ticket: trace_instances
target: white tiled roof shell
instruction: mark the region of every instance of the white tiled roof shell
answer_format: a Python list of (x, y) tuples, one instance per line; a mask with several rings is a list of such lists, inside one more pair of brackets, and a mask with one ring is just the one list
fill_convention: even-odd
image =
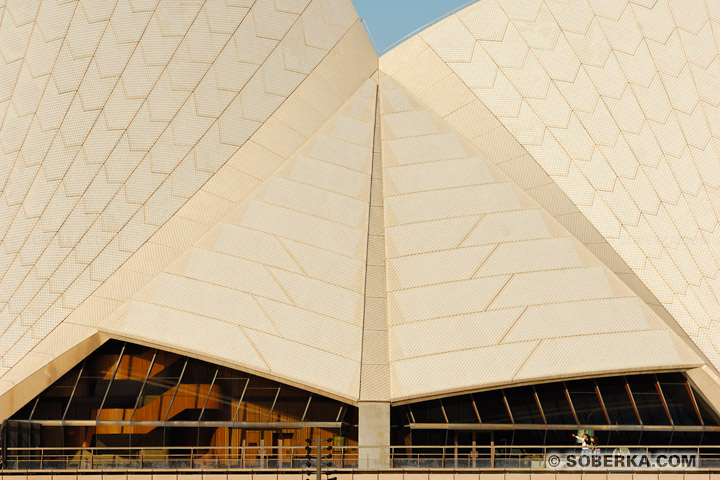
[[(384, 375), (386, 392), (372, 391), (373, 399), (405, 400), (495, 386), (608, 373), (690, 368), (704, 363), (674, 330), (679, 302), (691, 313), (706, 306), (713, 283), (692, 284), (670, 303), (656, 285), (664, 276), (645, 277), (675, 259), (675, 253), (653, 257), (636, 248), (632, 257), (618, 245), (638, 237), (632, 229), (600, 206), (629, 180), (610, 167), (596, 166), (604, 187), (585, 189), (591, 177), (564, 148), (542, 150), (572, 118), (584, 118), (582, 108), (559, 108), (538, 92), (534, 73), (524, 76), (531, 50), (508, 34), (515, 19), (497, 27), (493, 15), (472, 13), (491, 4), (484, 0), (415, 37), (381, 59), (381, 74), (373, 77), (379, 62), (349, 0), (137, 0), (97, 1), (8, 0), (0, 8), (0, 108), (0, 406), (34, 372), (57, 377), (53, 361), (98, 333), (186, 353), (352, 401), (360, 399), (360, 375)], [(591, 144), (589, 164), (608, 156), (609, 138), (626, 138), (600, 123), (596, 127), (608, 137)], [(475, 60), (484, 47), (508, 58), (493, 70)], [(578, 75), (573, 98), (606, 95)], [(463, 16), (475, 18), (476, 26), (495, 42), (488, 48), (461, 23)], [(387, 335), (364, 324), (371, 308), (376, 323), (387, 307)], [(574, 353), (599, 348), (608, 354), (590, 366)], [(538, 13), (537, 42), (552, 34)], [(704, 223), (691, 241), (703, 243), (712, 230)], [(385, 240), (384, 263), (378, 257), (378, 238)], [(370, 276), (368, 248), (375, 252)], [(553, 63), (567, 64), (561, 52)], [(643, 343), (657, 346), (648, 355)]]
[[(3, 2), (0, 29), (0, 78), (10, 84), (0, 86), (0, 183), (0, 237), (3, 243), (0, 252), (0, 391), (5, 392), (96, 332), (100, 323), (155, 278), (261, 184), (341, 107), (377, 68), (377, 58), (349, 0), (210, 0), (24, 1)], [(172, 344), (171, 328), (181, 328), (182, 314), (167, 320), (160, 313), (144, 318), (143, 330), (157, 333), (156, 343)], [(196, 344), (194, 352), (214, 359), (230, 349), (242, 332), (224, 336), (216, 329), (217, 344)], [(189, 350), (179, 342), (175, 350)], [(282, 287), (268, 285), (268, 292)]]
[(249, 197), (241, 201), (132, 298), (98, 325), (102, 331), (212, 358), (344, 398), (357, 399), (359, 387), (364, 278), (376, 83), (368, 79), (335, 115)]
[(659, 369), (682, 369), (695, 365), (700, 360), (663, 320), (577, 239), (448, 124), (391, 79), (381, 74), (381, 98), (388, 321), (391, 370), (391, 399), (398, 401), (503, 385)]
[(720, 365), (720, 229), (717, 222), (720, 209), (720, 62), (718, 54), (720, 11), (718, 2), (674, 0), (590, 0), (552, 1), (481, 0), (418, 34), (380, 58), (381, 70), (421, 99), (505, 171), (591, 249), (669, 323), (677, 322), (716, 368)]

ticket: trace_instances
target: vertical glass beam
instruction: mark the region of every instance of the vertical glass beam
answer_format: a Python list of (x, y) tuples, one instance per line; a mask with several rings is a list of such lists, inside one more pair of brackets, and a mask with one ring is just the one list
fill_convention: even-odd
[(653, 375), (655, 382), (655, 387), (660, 398), (664, 409), (670, 423), (670, 425), (674, 425), (674, 422), (670, 413), (667, 403), (666, 399), (662, 391), (657, 375)]
[(473, 395), (471, 392), (470, 396), (472, 404), (473, 409), (478, 421), (478, 423), (482, 423), (482, 421)]
[(238, 406), (237, 404), (236, 410), (233, 416), (232, 421), (236, 421), (243, 399), (248, 387), (250, 379), (248, 378), (247, 377), (246, 382), (240, 397), (238, 401)]
[(689, 395), (696, 414), (700, 423), (701, 426), (704, 426), (704, 422), (701, 414), (693, 391), (692, 388), (687, 380), (686, 379), (685, 384), (685, 385)]
[(595, 379), (593, 380), (594, 388), (601, 406), (608, 425), (611, 424), (609, 414), (607, 410), (600, 390), (597, 382)]
[(417, 422), (415, 420), (414, 414), (413, 412), (410, 404), (408, 404), (407, 407), (408, 416), (412, 423), (413, 423)]
[(215, 371), (210, 385), (206, 396), (203, 403), (198, 419), (197, 437), (196, 446), (200, 447), (200, 442), (201, 428), (200, 424), (210, 396), (214, 387), (215, 382), (217, 378), (220, 366), (216, 366), (216, 370)]
[(543, 408), (536, 390), (534, 386), (533, 387), (533, 394), (534, 398), (539, 410), (542, 419), (544, 424), (547, 425), (547, 421), (544, 412)]
[(562, 382), (564, 393), (568, 402), (572, 414), (576, 424), (580, 423), (575, 409), (570, 395), (565, 382)]
[(138, 396), (137, 395), (136, 400), (130, 419), (131, 423), (133, 419), (138, 406), (144, 393), (144, 389), (154, 366), (157, 356), (158, 351), (159, 350), (155, 349), (154, 353), (140, 389)]
[(186, 357), (179, 377), (169, 404), (165, 415), (162, 421), (166, 421), (169, 415), (175, 399), (183, 378), (188, 362), (188, 357)]
[(312, 398), (312, 393), (310, 393), (310, 394), (303, 413), (300, 421), (302, 422), (304, 421), (308, 411)]
[(99, 420), (103, 407), (111, 387), (116, 375), (121, 363), (124, 354), (126, 343), (124, 343), (119, 354), (118, 359), (115, 366), (109, 382), (105, 392), (102, 400), (98, 409), (98, 412), (96, 416), (96, 421)]
[[(238, 400), (237, 406), (232, 418), (232, 422), (236, 421), (244, 396), (247, 390), (249, 383), (250, 379), (249, 377), (245, 379), (246, 381), (243, 390)], [(233, 433), (233, 427), (229, 427), (229, 444), (232, 445)], [(241, 454), (242, 456), (242, 464), (244, 467), (245, 450), (242, 450)]]
[(35, 399), (35, 401), (32, 409), (29, 415), (29, 416), (28, 420), (32, 420), (36, 409), (39, 402), (40, 396), (39, 394)]
[[(65, 409), (63, 413), (62, 420), (64, 421), (68, 412), (73, 398), (81, 377), (84, 370), (85, 364), (85, 359), (82, 364), (77, 377)], [(32, 419), (32, 415), (34, 414), (35, 408), (37, 405), (37, 399), (30, 415), (30, 419)], [(39, 395), (38, 398), (39, 400)]]
[(213, 388), (218, 375), (219, 370), (219, 366), (217, 366), (213, 377), (207, 394), (203, 403), (203, 405), (200, 414), (197, 421), (201, 421), (208, 402)]
[(629, 384), (627, 380), (627, 377), (624, 377), (625, 383), (625, 388), (632, 405), (634, 411), (638, 421), (640, 425), (643, 425), (643, 423), (635, 400), (632, 394), (632, 392)]
[(501, 390), (502, 394), (502, 399), (507, 411), (507, 412), (512, 424), (516, 423), (515, 422), (511, 410), (504, 390), (505, 389)]
[(278, 386), (273, 402), (269, 410), (268, 416), (266, 422), (270, 422), (272, 418), (272, 414), (281, 390), (281, 386)]
[(442, 399), (438, 399), (438, 400), (440, 404), (441, 412), (443, 416), (443, 418), (446, 424), (449, 423), (448, 419)]

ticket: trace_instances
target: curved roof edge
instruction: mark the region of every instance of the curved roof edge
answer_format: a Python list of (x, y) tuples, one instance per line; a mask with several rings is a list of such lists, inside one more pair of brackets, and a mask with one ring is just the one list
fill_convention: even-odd
[[(461, 11), (475, 3), (483, 0), (470, 0), (454, 8), (441, 15), (419, 27), (410, 32), (383, 49), (379, 49), (375, 47), (379, 57), (381, 57), (406, 41), (430, 27), (438, 23), (456, 13)], [(375, 46), (375, 42), (369, 29), (364, 19), (361, 18), (361, 20), (374, 46)]]
[[(698, 55), (717, 56), (718, 50), (712, 35), (703, 37), (702, 48), (685, 49), (689, 31), (719, 14), (701, 9), (697, 16), (673, 11), (678, 7), (661, 1), (647, 8), (623, 1), (612, 7), (603, 2), (584, 2), (575, 12), (567, 5), (536, 0), (523, 7), (509, 0), (484, 0), (434, 24), (433, 28), (414, 35), (380, 58), (380, 70), (404, 86), (451, 124), (576, 236), (716, 371), (720, 360), (719, 321), (720, 284), (715, 280), (720, 266), (720, 199), (715, 148), (720, 138), (720, 122), (706, 113), (714, 110), (716, 89), (703, 80), (704, 70), (696, 66)], [(667, 116), (659, 116), (651, 105), (666, 105)], [(700, 128), (690, 127), (690, 111)], [(684, 72), (674, 83), (671, 72)], [(628, 46), (625, 34), (632, 34), (633, 44)]]

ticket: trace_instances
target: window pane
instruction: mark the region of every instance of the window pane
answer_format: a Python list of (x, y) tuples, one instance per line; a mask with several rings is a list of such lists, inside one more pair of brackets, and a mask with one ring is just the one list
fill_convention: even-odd
[[(309, 392), (288, 386), (282, 386), (280, 393), (272, 413), (271, 421), (280, 422), (284, 421), (289, 422), (296, 422), (301, 420), (310, 396)], [(339, 407), (339, 402), (335, 408), (328, 405), (330, 410), (334, 410), (334, 414), (331, 412), (324, 413), (326, 417), (332, 417), (332, 422), (336, 419)], [(321, 400), (321, 396), (316, 396), (318, 400)]]
[[(713, 409), (707, 403), (698, 393), (699, 392), (694, 392), (696, 401), (700, 410), (703, 421), (705, 425), (711, 425), (715, 426), (720, 425), (720, 419)], [(718, 433), (718, 438), (720, 438), (720, 433)]]
[(602, 397), (610, 418), (611, 424), (618, 425), (635, 425), (639, 424), (629, 396), (625, 387), (625, 381), (624, 377), (608, 377), (610, 378), (599, 379), (598, 383)]
[(416, 423), (439, 423), (443, 424), (446, 423), (442, 412), (440, 400), (431, 400), (410, 405), (414, 418)]
[(544, 423), (535, 399), (532, 387), (518, 387), (516, 388), (506, 389), (505, 392), (515, 423), (523, 423), (542, 424)]
[(8, 421), (5, 425), (6, 430), (4, 434), (7, 442), (7, 446), (11, 448), (22, 447), (38, 447), (42, 446), (42, 427), (38, 424)]
[(679, 383), (675, 383), (661, 382), (661, 387), (663, 395), (667, 403), (670, 413), (675, 425), (700, 425), (700, 423), (685, 382)]
[(194, 359), (188, 359), (188, 361), (176, 392), (174, 386), (169, 392), (168, 411), (165, 413), (167, 420), (184, 421), (198, 421), (201, 410), (209, 393), (210, 387), (215, 374), (216, 368), (214, 365)]
[(477, 424), (478, 422), (477, 416), (472, 405), (472, 397), (469, 395), (461, 395), (457, 396), (451, 397), (442, 400), (448, 419), (450, 423), (470, 423)]
[(406, 405), (395, 407), (391, 408), (391, 427), (404, 427), (410, 424), (412, 420), (410, 416), (410, 412)]
[(628, 378), (632, 394), (638, 408), (643, 424), (648, 425), (669, 425), (670, 423), (655, 385), (655, 378), (651, 375), (637, 375)]
[(127, 344), (113, 381), (111, 385), (100, 416), (100, 420), (129, 420), (151, 363), (155, 350), (142, 346)]
[(245, 391), (245, 387), (249, 380), (249, 375), (245, 373), (237, 371), (224, 367), (220, 367), (213, 387), (209, 397), (201, 420), (206, 421), (232, 421), (237, 409), (239, 401)]
[(305, 417), (305, 421), (310, 422), (333, 422), (337, 421), (337, 417), (341, 406), (342, 406), (340, 402), (328, 398), (321, 395), (313, 394), (313, 396), (309, 406)]
[(661, 383), (683, 383), (687, 380), (684, 374), (680, 372), (669, 372), (665, 373), (659, 373), (655, 375)]
[(92, 356), (91, 361), (86, 361), (73, 398), (67, 413), (66, 419), (70, 420), (95, 419), (108, 388), (122, 348), (122, 342), (108, 342), (95, 352)]
[(473, 394), (480, 414), (481, 421), (484, 423), (501, 423), (505, 424), (512, 423), (505, 405), (502, 392), (498, 390), (490, 391)]
[(549, 424), (554, 424), (575, 425), (576, 423), (572, 413), (564, 391), (564, 386), (560, 383), (544, 384), (536, 385), (535, 388), (541, 403), (546, 419)]
[(249, 384), (237, 418), (238, 421), (255, 422), (265, 422), (269, 420), (271, 408), (279, 387), (277, 383), (269, 380), (257, 377), (252, 377)]
[[(61, 419), (66, 407), (81, 368), (79, 366), (74, 368), (41, 394), (34, 412), (32, 418), (37, 420), (48, 419)], [(13, 416), (13, 418), (28, 418), (32, 410), (34, 401), (28, 404), (27, 408), (22, 410), (20, 415)]]
[(593, 382), (589, 380), (578, 380), (566, 383), (568, 391), (580, 424), (593, 425), (607, 424), (607, 420), (604, 415), (601, 405), (594, 386)]
[(159, 351), (157, 355), (156, 360), (139, 401), (138, 407), (133, 418), (134, 421), (160, 421), (164, 420), (176, 385), (180, 377), (186, 358), (172, 353)]

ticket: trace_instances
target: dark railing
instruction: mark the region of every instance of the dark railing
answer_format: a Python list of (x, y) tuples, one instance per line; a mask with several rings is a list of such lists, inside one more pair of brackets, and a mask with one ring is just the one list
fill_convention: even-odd
[[(129, 469), (273, 470), (300, 470), (305, 468), (305, 447), (274, 447), (248, 446), (236, 447), (97, 448), (70, 449), (48, 448), (7, 448), (5, 470), (106, 470)], [(334, 469), (368, 469), (391, 470), (395, 469), (456, 470), (474, 469), (481, 470), (499, 469), (547, 470), (546, 458), (553, 453), (582, 453), (579, 448), (553, 446), (516, 445), (512, 446), (445, 446), (335, 447), (331, 459)], [(720, 446), (603, 446), (602, 452), (654, 455), (680, 452), (697, 458), (697, 464), (692, 468), (709, 469), (720, 469)]]

